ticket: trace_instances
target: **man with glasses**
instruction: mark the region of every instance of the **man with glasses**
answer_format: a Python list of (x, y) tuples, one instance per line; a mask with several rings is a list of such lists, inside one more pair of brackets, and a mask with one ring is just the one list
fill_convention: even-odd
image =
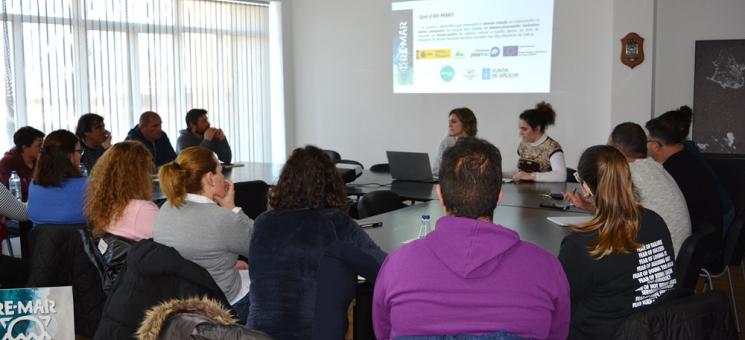
[(90, 172), (100, 156), (111, 146), (111, 133), (105, 129), (104, 118), (98, 114), (92, 113), (86, 113), (80, 117), (76, 128), (76, 132), (82, 147), (81, 162)]
[(715, 228), (719, 234), (723, 235), (724, 224), (723, 219), (723, 207), (721, 197), (716, 188), (716, 179), (707, 169), (703, 161), (695, 158), (683, 145), (688, 135), (692, 117), (692, 112), (689, 107), (685, 106), (677, 110), (670, 111), (647, 122), (646, 127), (648, 131), (647, 147), (649, 155), (662, 165), (674, 179), (684, 196), (691, 219), (693, 232), (702, 227), (708, 225)]

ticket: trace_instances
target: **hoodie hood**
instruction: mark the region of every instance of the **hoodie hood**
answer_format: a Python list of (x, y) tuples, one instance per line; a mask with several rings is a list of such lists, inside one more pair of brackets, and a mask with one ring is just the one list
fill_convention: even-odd
[(16, 147), (13, 147), (7, 151), (4, 155), (3, 160), (7, 159), (11, 159), (15, 158), (20, 157), (20, 153)]
[(199, 297), (184, 299), (176, 299), (168, 301), (154, 307), (147, 312), (144, 319), (137, 332), (138, 338), (144, 340), (157, 340), (166, 322), (173, 316), (180, 313), (188, 313), (200, 315), (217, 323), (223, 325), (238, 325), (238, 320), (234, 318), (230, 311), (226, 310), (221, 304), (206, 297)]
[(469, 218), (446, 216), (438, 220), (434, 231), (427, 235), (424, 240), (426, 245), (442, 263), (459, 276), (465, 278), (479, 278), (487, 276), (494, 271), (501, 261), (504, 254), (508, 252), (519, 243), (520, 239), (516, 232), (503, 226)]
[(130, 130), (129, 131), (127, 135), (127, 139), (131, 139), (144, 140), (144, 137), (141, 132), (139, 128), (139, 124), (137, 124)]

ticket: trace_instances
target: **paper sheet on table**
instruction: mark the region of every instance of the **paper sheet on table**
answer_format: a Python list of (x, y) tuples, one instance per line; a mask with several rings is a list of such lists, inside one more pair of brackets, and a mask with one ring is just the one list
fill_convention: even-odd
[(548, 220), (560, 226), (564, 226), (575, 225), (583, 223), (588, 221), (593, 217), (590, 215), (582, 215), (580, 216), (563, 216), (547, 217)]

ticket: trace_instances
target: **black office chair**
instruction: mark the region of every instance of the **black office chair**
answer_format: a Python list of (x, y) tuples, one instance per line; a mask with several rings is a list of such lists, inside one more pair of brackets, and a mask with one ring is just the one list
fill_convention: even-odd
[(576, 170), (571, 168), (567, 168), (566, 171), (566, 182), (569, 183), (577, 183), (577, 181), (574, 175), (576, 172)]
[(241, 208), (253, 221), (262, 213), (267, 210), (268, 186), (264, 181), (259, 180), (255, 181), (234, 183), (235, 193), (235, 204)]
[(691, 295), (660, 301), (646, 308), (641, 308), (625, 320), (618, 328), (613, 339), (618, 340), (663, 339), (719, 339), (736, 340), (738, 336), (733, 326), (732, 315), (729, 311), (726, 297), (720, 292), (711, 291), (701, 294)]
[(703, 274), (707, 279), (708, 288), (713, 289), (712, 277), (718, 277), (727, 274), (731, 300), (737, 331), (740, 332), (739, 317), (735, 297), (734, 286), (732, 277), (732, 273), (729, 266), (738, 265), (742, 265), (743, 257), (745, 254), (745, 215), (741, 210), (736, 217), (725, 238), (721, 261), (717, 261), (714, 264), (706, 265), (702, 269)]
[(380, 164), (375, 164), (371, 166), (369, 170), (373, 172), (380, 173), (389, 173), (390, 171), (390, 165), (387, 163), (378, 163)]
[(72, 286), (74, 314), (75, 334), (91, 338), (98, 326), (106, 297), (102, 288), (99, 272), (89, 255), (89, 250), (93, 248), (86, 224), (62, 225), (46, 225), (42, 224), (35, 226), (31, 233), (30, 245), (31, 249), (29, 256), (30, 260), (27, 287), (47, 287)]
[(681, 246), (676, 258), (677, 287), (694, 290), (696, 286), (703, 264), (704, 254), (711, 249), (711, 245), (716, 243), (716, 234), (712, 228), (699, 231), (689, 236)]
[(363, 164), (357, 161), (353, 160), (346, 159), (342, 159), (341, 155), (337, 151), (325, 149), (326, 150), (324, 150), (331, 160), (336, 164), (347, 164), (356, 165), (364, 169), (364, 168)]
[(332, 150), (324, 149), (325, 152), (334, 163), (335, 163), (341, 160), (341, 155), (336, 151)]
[(388, 190), (380, 190), (367, 193), (358, 201), (357, 210), (360, 219), (376, 215), (406, 207), (406, 205), (402, 203), (401, 197), (395, 192)]

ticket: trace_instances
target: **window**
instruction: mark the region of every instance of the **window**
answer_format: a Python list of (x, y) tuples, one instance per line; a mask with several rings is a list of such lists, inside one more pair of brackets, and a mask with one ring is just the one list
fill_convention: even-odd
[(3, 71), (6, 94), (0, 112), (5, 119), (6, 137), (0, 143), (3, 151), (12, 145), (12, 134), (19, 127), (30, 125), (47, 132), (62, 128), (74, 131), (79, 115), (92, 111), (104, 117), (114, 141), (122, 141), (137, 122), (141, 112), (148, 110), (159, 112), (165, 130), (174, 144), (180, 130), (186, 128), (185, 113), (192, 108), (208, 109), (212, 125), (223, 129), (229, 139), (236, 161), (273, 161), (272, 140), (285, 129), (272, 126), (271, 95), (270, 66), (269, 1), (229, 2), (198, 0), (4, 0), (2, 18), (3, 47), (4, 56), (0, 62)]

